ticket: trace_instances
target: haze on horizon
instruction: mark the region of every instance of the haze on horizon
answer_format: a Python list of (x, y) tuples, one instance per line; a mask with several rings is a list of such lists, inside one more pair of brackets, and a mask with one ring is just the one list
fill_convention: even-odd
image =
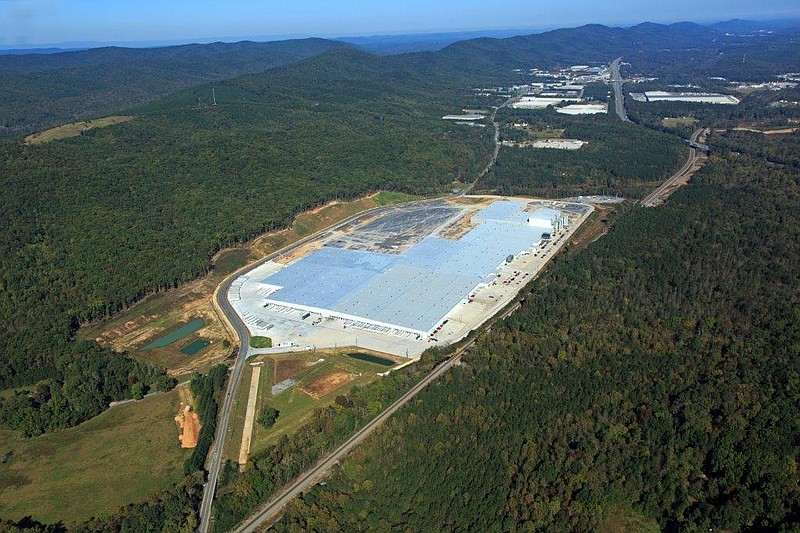
[(800, 17), (800, 7), (795, 0), (770, 0), (758, 3), (747, 0), (712, 0), (702, 3), (686, 0), (659, 2), (616, 0), (600, 3), (593, 0), (574, 0), (566, 7), (547, 0), (534, 0), (529, 2), (464, 0), (410, 0), (400, 3), (388, 3), (363, 0), (299, 0), (291, 2), (244, 0), (232, 3), (215, 0), (193, 0), (118, 2), (93, 0), (0, 0), (0, 46), (89, 42), (152, 42), (247, 38), (256, 36), (327, 37), (513, 29), (535, 29), (576, 26), (588, 23), (623, 25), (648, 21), (665, 23), (681, 21), (710, 22), (741, 18), (760, 20)]

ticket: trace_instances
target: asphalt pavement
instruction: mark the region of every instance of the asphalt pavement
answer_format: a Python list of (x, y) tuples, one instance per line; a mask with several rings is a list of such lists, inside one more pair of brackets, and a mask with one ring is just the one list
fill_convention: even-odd
[(615, 100), (615, 111), (619, 118), (624, 122), (630, 122), (625, 109), (624, 100), (624, 93), (622, 87), (624, 81), (621, 76), (619, 68), (620, 70), (621, 57), (614, 60), (610, 65), (612, 85), (615, 93), (614, 102)]

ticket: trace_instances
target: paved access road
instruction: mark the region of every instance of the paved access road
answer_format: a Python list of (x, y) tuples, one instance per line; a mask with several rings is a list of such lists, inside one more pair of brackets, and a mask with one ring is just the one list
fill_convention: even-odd
[(513, 97), (494, 108), (491, 117), (492, 123), (494, 130), (494, 147), (493, 156), (487, 164), (485, 168), (481, 171), (473, 182), (460, 193), (461, 197), (469, 194), (480, 179), (489, 172), (489, 171), (496, 162), (499, 155), (500, 147), (500, 126), (496, 119), (496, 117), (498, 110), (514, 102), (519, 100), (519, 97)]
[[(640, 201), (641, 205), (645, 207), (652, 207), (660, 203), (677, 187), (685, 183), (698, 168), (699, 163), (705, 158), (705, 154), (701, 153), (693, 146), (691, 146), (689, 157), (684, 165), (674, 174), (653, 191)], [(690, 139), (690, 143), (697, 144), (700, 136), (705, 134), (707, 130), (701, 129), (697, 129), (693, 133)]]
[(619, 70), (621, 61), (621, 57), (614, 60), (610, 65), (611, 73), (611, 79), (615, 94), (614, 98), (615, 104), (615, 111), (619, 118), (624, 122), (630, 122), (625, 109), (624, 100), (624, 94), (622, 87), (624, 81), (621, 76)]
[(336, 230), (367, 214), (377, 214), (394, 206), (374, 208), (354, 215), (334, 225), (306, 237), (230, 275), (220, 286), (215, 294), (215, 304), (223, 313), (234, 329), (239, 339), (239, 347), (238, 354), (231, 373), (219, 416), (215, 437), (208, 463), (208, 478), (204, 488), (203, 498), (201, 503), (199, 533), (207, 533), (210, 529), (212, 504), (223, 459), (222, 455), (234, 398), (250, 351), (249, 346), (250, 333), (228, 300), (228, 292), (233, 281), (240, 276), (283, 254), (288, 253), (319, 237), (323, 233)]

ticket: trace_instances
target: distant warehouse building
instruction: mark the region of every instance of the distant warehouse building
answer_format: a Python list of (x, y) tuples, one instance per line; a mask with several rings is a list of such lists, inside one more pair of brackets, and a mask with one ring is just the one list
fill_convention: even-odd
[(643, 93), (631, 93), (630, 96), (635, 100), (645, 102), (656, 102), (665, 101), (703, 103), (735, 105), (739, 103), (739, 99), (734, 96), (715, 93), (701, 93), (654, 91), (647, 91)]
[(467, 122), (483, 120), (484, 116), (480, 114), (470, 113), (469, 114), (455, 115), (447, 115), (442, 117), (443, 120), (458, 121), (469, 121)]

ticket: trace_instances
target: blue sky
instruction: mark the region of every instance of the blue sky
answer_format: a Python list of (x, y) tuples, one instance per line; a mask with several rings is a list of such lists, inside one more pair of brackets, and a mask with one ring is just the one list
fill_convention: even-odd
[(100, 41), (106, 42), (183, 40), (267, 36), (342, 36), (498, 29), (517, 29), (573, 26), (593, 22), (609, 24), (627, 24), (645, 21), (670, 22), (686, 20), (715, 21), (737, 18), (759, 19), (800, 17), (800, 2), (796, 0), (705, 0), (638, 0), (571, 0), (564, 2), (549, 0), (326, 0), (0, 0), (0, 45)]

